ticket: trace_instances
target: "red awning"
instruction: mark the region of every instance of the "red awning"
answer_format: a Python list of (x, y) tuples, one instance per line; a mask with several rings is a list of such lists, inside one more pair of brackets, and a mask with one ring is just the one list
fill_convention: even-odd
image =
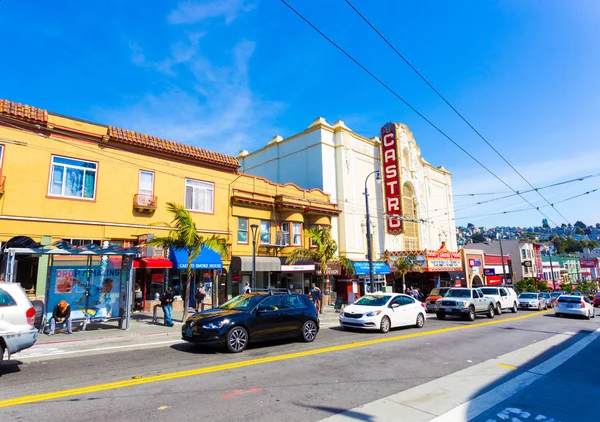
[(133, 260), (133, 268), (156, 268), (158, 269), (171, 268), (174, 266), (170, 260), (163, 258), (137, 258)]

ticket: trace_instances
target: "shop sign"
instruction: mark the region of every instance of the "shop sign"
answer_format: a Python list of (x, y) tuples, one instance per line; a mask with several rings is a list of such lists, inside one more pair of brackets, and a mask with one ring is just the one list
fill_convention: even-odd
[(485, 268), (484, 271), (484, 275), (487, 276), (494, 276), (496, 275), (495, 270), (494, 268)]
[[(329, 276), (330, 275), (341, 275), (341, 266), (338, 264), (327, 264), (326, 267), (325, 271), (325, 275)], [(321, 267), (320, 269), (320, 264), (315, 264), (315, 272), (317, 276), (321, 276), (322, 274)]]
[(153, 284), (162, 284), (164, 280), (164, 274), (162, 273), (152, 273), (152, 277), (151, 279)]
[(393, 123), (386, 123), (381, 130), (381, 156), (384, 186), (385, 210), (387, 217), (387, 233), (394, 235), (399, 235), (402, 231), (402, 219), (401, 221), (402, 210), (400, 184), (400, 171), (398, 155), (398, 145), (397, 126)]
[(427, 271), (462, 271), (461, 252), (437, 251), (428, 251), (426, 256), (427, 260)]
[(479, 267), (473, 267), (472, 270), (472, 274), (479, 274)]
[(311, 272), (315, 270), (315, 265), (313, 264), (309, 264), (307, 265), (281, 265), (281, 272)]
[(596, 268), (598, 265), (598, 260), (596, 259), (580, 259), (580, 267), (583, 268)]
[(477, 259), (469, 259), (469, 266), (472, 267), (480, 266), (482, 265), (481, 260)]

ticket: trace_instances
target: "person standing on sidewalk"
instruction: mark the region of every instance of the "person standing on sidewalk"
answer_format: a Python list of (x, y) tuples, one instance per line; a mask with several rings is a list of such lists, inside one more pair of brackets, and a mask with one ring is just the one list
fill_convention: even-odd
[(318, 314), (320, 310), (320, 308), (321, 290), (317, 287), (315, 283), (313, 283), (312, 286), (310, 293), (312, 301), (317, 311)]
[(164, 318), (164, 325), (171, 327), (174, 325), (172, 319), (172, 305), (174, 296), (172, 288), (169, 286), (165, 292), (161, 301), (161, 304), (163, 308)]
[(71, 309), (69, 304), (64, 300), (62, 300), (54, 307), (52, 317), (50, 323), (50, 330), (49, 335), (53, 337), (55, 330), (57, 322), (60, 324), (66, 322), (67, 328), (67, 334), (70, 335), (72, 334), (72, 330)]
[(204, 300), (206, 296), (206, 292), (203, 285), (201, 284), (200, 284), (197, 289), (196, 294), (196, 311), (197, 313), (200, 308), (200, 311), (204, 311)]

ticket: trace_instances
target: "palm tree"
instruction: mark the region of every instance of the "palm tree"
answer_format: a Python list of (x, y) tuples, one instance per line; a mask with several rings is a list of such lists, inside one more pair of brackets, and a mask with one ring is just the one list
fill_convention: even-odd
[(391, 260), (391, 255), (388, 251), (384, 251), (384, 259), (393, 272), (395, 276), (401, 276), (403, 289), (406, 289), (406, 284), (405, 277), (407, 273), (412, 272), (422, 272), (423, 268), (421, 264), (418, 263), (417, 258), (415, 254), (410, 254), (406, 256), (399, 255), (396, 260)]
[(338, 264), (350, 274), (353, 274), (354, 270), (350, 260), (344, 257), (336, 256), (338, 248), (337, 243), (332, 238), (327, 228), (312, 228), (306, 233), (314, 246), (311, 248), (302, 248), (294, 249), (287, 258), (287, 262), (291, 264), (303, 259), (312, 259), (315, 263), (320, 265), (321, 271), (318, 287), (324, 292), (324, 281), (326, 277), (326, 268), (328, 263), (333, 264)]
[(190, 213), (181, 205), (175, 203), (167, 202), (167, 210), (173, 215), (173, 219), (171, 223), (157, 223), (163, 226), (168, 226), (170, 230), (167, 237), (157, 237), (152, 240), (145, 243), (145, 246), (156, 246), (166, 248), (173, 248), (181, 250), (186, 250), (188, 254), (187, 277), (183, 310), (183, 321), (187, 321), (188, 307), (190, 296), (190, 283), (192, 272), (192, 262), (198, 257), (203, 247), (211, 250), (217, 253), (222, 257), (227, 257), (227, 249), (226, 240), (215, 235), (208, 238), (199, 235), (194, 221)]

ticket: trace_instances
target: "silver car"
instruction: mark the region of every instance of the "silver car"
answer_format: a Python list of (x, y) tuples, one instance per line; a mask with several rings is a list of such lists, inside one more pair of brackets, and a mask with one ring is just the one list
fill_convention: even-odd
[(521, 293), (518, 297), (518, 303), (519, 308), (526, 309), (535, 309), (539, 311), (543, 310), (548, 308), (548, 304), (546, 299), (539, 293)]
[(35, 309), (24, 291), (18, 283), (8, 283), (0, 282), (0, 364), (2, 363), (6, 349), (8, 359), (10, 359), (10, 355), (32, 346), (37, 341), (38, 331), (34, 326), (36, 313)]

